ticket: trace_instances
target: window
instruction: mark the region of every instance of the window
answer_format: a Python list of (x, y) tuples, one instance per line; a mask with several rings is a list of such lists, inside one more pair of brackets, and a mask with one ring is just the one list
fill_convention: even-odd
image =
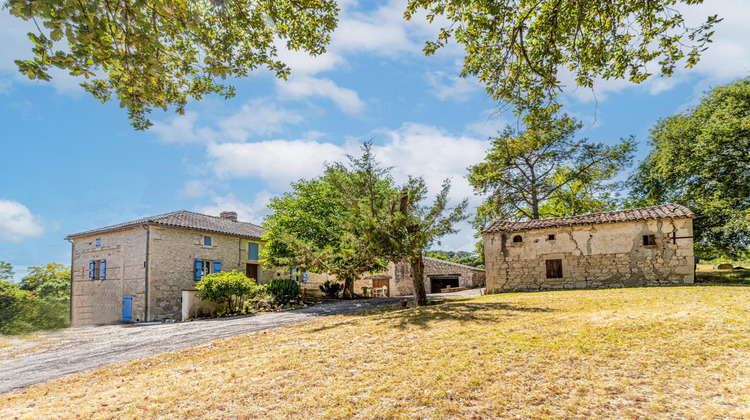
[(259, 245), (255, 243), (248, 243), (248, 259), (251, 260), (258, 260), (259, 249)]
[(299, 269), (300, 274), (298, 276), (297, 273), (298, 269), (297, 268), (293, 268), (291, 269), (290, 278), (291, 280), (298, 281), (298, 280), (303, 283), (307, 283), (308, 278), (308, 274), (307, 270), (304, 270), (304, 268)]
[(549, 242), (550, 241), (554, 241), (555, 240), (555, 236), (554, 234), (550, 234), (548, 237)]
[(513, 243), (522, 243), (522, 239), (523, 240), (521, 235), (515, 235), (513, 238)]
[(100, 238), (96, 238), (96, 246), (97, 248), (101, 248), (101, 238), (99, 237)]
[(203, 239), (203, 245), (206, 246), (211, 246), (212, 242), (211, 237), (209, 236), (204, 236)]
[(551, 260), (546, 260), (546, 278), (563, 278), (562, 267), (562, 259), (553, 259)]
[(655, 235), (643, 235), (643, 245), (646, 246), (655, 246), (656, 244)]
[(90, 260), (89, 270), (90, 268), (89, 279), (92, 280), (98, 279), (102, 280), (106, 279), (106, 262), (105, 258), (100, 260)]
[(195, 259), (194, 264), (194, 281), (200, 281), (203, 276), (214, 273), (221, 272), (221, 261), (217, 260), (215, 261), (209, 260)]

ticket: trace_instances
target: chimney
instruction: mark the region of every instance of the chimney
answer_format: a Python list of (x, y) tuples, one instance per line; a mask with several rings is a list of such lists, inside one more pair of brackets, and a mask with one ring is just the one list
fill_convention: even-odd
[(232, 211), (223, 211), (219, 214), (221, 218), (231, 220), (236, 222), (238, 217), (236, 212)]

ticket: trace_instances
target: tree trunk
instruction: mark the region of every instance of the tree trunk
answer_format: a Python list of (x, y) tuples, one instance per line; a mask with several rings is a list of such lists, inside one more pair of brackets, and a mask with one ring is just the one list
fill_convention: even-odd
[(344, 286), (343, 297), (347, 299), (352, 299), (353, 297), (354, 282), (354, 278), (348, 277), (344, 279)]
[(427, 299), (424, 281), (424, 264), (422, 254), (417, 258), (410, 260), (414, 294), (415, 306), (422, 306), (427, 305)]

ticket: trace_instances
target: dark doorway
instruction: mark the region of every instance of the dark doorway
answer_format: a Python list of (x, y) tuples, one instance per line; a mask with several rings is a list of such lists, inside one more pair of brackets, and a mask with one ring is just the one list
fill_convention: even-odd
[(254, 279), (256, 280), (256, 284), (259, 284), (258, 273), (259, 275), (259, 265), (257, 264), (252, 264), (248, 263), (247, 265), (246, 272), (246, 276), (249, 278)]
[(448, 286), (455, 288), (459, 287), (459, 277), (442, 277), (438, 278), (431, 278), (431, 288), (430, 293), (440, 293), (442, 289)]

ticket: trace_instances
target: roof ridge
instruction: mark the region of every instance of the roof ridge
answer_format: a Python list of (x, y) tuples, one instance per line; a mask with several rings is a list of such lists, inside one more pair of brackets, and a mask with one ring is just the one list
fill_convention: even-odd
[[(227, 219), (220, 216), (216, 216), (187, 210), (180, 210), (183, 212), (194, 214), (206, 217), (209, 217), (221, 220), (230, 220), (232, 219)], [(262, 226), (249, 222), (238, 220), (232, 220), (233, 222), (249, 224), (257, 227), (262, 228)]]

